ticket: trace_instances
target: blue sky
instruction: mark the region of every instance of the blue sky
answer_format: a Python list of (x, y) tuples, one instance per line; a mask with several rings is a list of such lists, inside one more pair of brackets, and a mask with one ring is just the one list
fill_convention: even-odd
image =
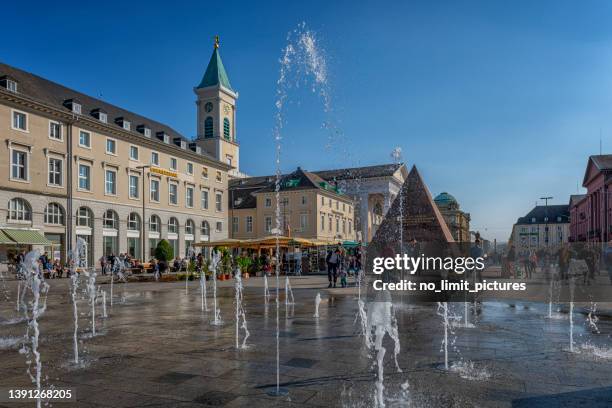
[(601, 133), (604, 154), (612, 149), (612, 2), (603, 1), (576, 2), (550, 1), (388, 2), (315, 1), (311, 2), (109, 2), (12, 2), (3, 6), (0, 60), (171, 125), (187, 136), (195, 135), (195, 97), (191, 88), (200, 81), (211, 53), (213, 35), (221, 35), (221, 54), (234, 88), (239, 91), (237, 135), (241, 144), (241, 169), (254, 175), (274, 172), (273, 141), (275, 86), (278, 75), (278, 60), (287, 32), (303, 21), (315, 32), (327, 56), (335, 119), (343, 133), (345, 144), (338, 140), (326, 147), (330, 135), (320, 125), (325, 118), (318, 97), (305, 91), (296, 92), (288, 112), (282, 166), (287, 171), (299, 165), (309, 170), (390, 162), (390, 150), (401, 145), (406, 163), (418, 166), (433, 194), (448, 190), (472, 216), (472, 226), (487, 237), (505, 241), (516, 218), (525, 214), (543, 194), (556, 197), (551, 203), (566, 203), (583, 176), (588, 155), (598, 153)]

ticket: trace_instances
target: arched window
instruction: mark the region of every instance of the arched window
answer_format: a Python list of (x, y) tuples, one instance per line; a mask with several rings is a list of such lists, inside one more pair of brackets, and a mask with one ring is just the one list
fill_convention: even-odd
[(119, 220), (118, 216), (116, 212), (112, 210), (108, 210), (104, 212), (103, 221), (103, 228), (118, 230), (119, 228)]
[(204, 128), (204, 134), (205, 138), (212, 138), (213, 136), (213, 118), (210, 116), (205, 119)]
[(205, 220), (201, 222), (201, 235), (205, 237), (208, 237), (210, 232), (210, 228), (209, 223)]
[(47, 224), (64, 225), (64, 212), (63, 208), (60, 204), (56, 203), (50, 203), (45, 207), (44, 218), (44, 222)]
[(32, 221), (32, 213), (31, 208), (28, 202), (21, 198), (14, 198), (9, 201), (8, 212), (8, 219), (14, 221)]
[(159, 217), (154, 214), (150, 216), (149, 223), (149, 228), (150, 232), (155, 232), (159, 233), (161, 224)]
[(177, 219), (175, 217), (171, 217), (168, 222), (168, 232), (171, 233), (178, 233), (179, 224)]
[(190, 219), (189, 218), (186, 222), (185, 227), (185, 234), (193, 235), (194, 233), (195, 227), (194, 222)]
[(230, 140), (230, 122), (228, 118), (224, 118), (223, 123), (223, 130), (224, 138), (228, 140)]
[(86, 227), (93, 228), (93, 216), (92, 212), (89, 208), (85, 207), (80, 207), (77, 211), (77, 217), (76, 222), (77, 226), (81, 226)]
[(128, 219), (128, 230), (132, 230), (139, 231), (140, 229), (140, 218), (138, 214), (133, 212), (129, 214)]

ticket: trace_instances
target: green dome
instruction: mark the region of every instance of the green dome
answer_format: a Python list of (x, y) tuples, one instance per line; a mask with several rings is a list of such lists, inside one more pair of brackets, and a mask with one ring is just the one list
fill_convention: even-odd
[(434, 202), (439, 205), (448, 205), (452, 203), (456, 203), (457, 205), (457, 200), (450, 194), (446, 192), (442, 192), (434, 198)]

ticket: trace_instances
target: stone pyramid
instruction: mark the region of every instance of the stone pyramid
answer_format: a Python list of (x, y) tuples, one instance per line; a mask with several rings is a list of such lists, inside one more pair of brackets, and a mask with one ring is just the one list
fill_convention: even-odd
[[(404, 244), (415, 238), (417, 242), (446, 244), (455, 242), (449, 229), (420, 174), (414, 165), (401, 188), (401, 199), (399, 193), (384, 218), (373, 239), (371, 244), (399, 241), (401, 235)], [(400, 235), (400, 224), (403, 231)]]

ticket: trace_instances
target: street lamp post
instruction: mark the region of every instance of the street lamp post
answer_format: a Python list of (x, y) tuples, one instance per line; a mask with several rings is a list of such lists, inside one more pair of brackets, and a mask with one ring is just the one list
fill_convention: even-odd
[(146, 218), (145, 211), (145, 170), (151, 167), (151, 165), (144, 165), (136, 167), (142, 171), (141, 177), (142, 176), (142, 208), (141, 231), (141, 254), (142, 262), (144, 265), (145, 259), (145, 216)]
[(540, 200), (544, 200), (545, 202), (545, 225), (546, 247), (548, 247), (549, 236), (548, 225), (548, 211), (547, 213), (548, 200), (552, 200), (554, 198), (551, 196), (547, 196), (543, 197), (540, 197)]

